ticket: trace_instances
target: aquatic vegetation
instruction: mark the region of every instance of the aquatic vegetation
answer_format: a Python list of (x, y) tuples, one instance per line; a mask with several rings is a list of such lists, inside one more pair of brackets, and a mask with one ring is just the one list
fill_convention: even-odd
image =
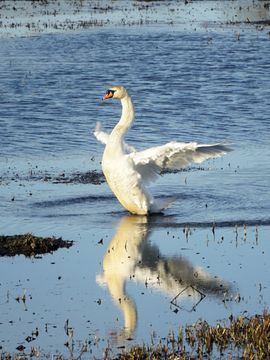
[[(160, 339), (158, 343), (146, 344), (134, 346), (115, 355), (113, 349), (108, 346), (103, 352), (103, 360), (131, 360), (152, 359), (185, 360), (202, 359), (206, 358), (213, 359), (223, 357), (227, 359), (268, 359), (270, 355), (270, 314), (266, 311), (262, 314), (257, 314), (249, 318), (244, 316), (235, 317), (231, 316), (225, 323), (220, 322), (213, 326), (205, 321), (201, 320), (192, 325), (180, 328), (177, 335), (172, 332), (165, 338)], [(24, 359), (40, 357), (40, 351), (33, 346), (30, 354), (24, 353), (25, 347), (21, 345), (17, 347), (18, 352), (14, 354), (7, 352), (0, 352), (0, 360)], [(83, 358), (85, 353), (86, 359), (91, 351), (91, 346), (97, 346), (97, 344), (88, 345), (84, 343), (81, 347), (79, 353), (75, 356), (72, 345), (68, 341), (66, 345), (69, 351), (69, 356), (59, 353), (52, 355), (53, 358), (62, 359), (79, 359)], [(73, 332), (69, 338), (71, 342), (73, 337)], [(123, 349), (126, 347), (118, 347)]]
[(226, 358), (257, 359), (265, 359), (270, 357), (270, 315), (267, 311), (262, 314), (249, 317), (241, 316), (234, 318), (231, 316), (227, 324), (221, 322), (212, 327), (208, 322), (201, 320), (195, 324), (180, 328), (178, 334), (171, 333), (164, 339), (160, 340), (159, 344), (149, 346), (145, 345), (132, 347), (130, 350), (117, 355), (114, 359), (124, 360), (147, 359), (202, 359), (209, 355), (212, 360), (212, 357), (226, 355)]

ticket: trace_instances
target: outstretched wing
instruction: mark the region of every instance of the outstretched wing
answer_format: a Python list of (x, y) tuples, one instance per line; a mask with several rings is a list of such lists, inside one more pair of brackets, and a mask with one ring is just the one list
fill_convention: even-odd
[(102, 127), (100, 122), (97, 122), (96, 125), (95, 129), (94, 134), (97, 140), (106, 145), (108, 141), (109, 137), (109, 134), (102, 130)]
[[(96, 123), (96, 127), (94, 133), (94, 134), (97, 140), (106, 145), (108, 141), (110, 134), (102, 130), (102, 127), (100, 122), (98, 122)], [(132, 146), (125, 143), (124, 144), (124, 150), (126, 154), (128, 154), (132, 152), (136, 152), (136, 149)]]
[(133, 160), (135, 169), (141, 174), (143, 181), (147, 183), (156, 179), (162, 170), (166, 170), (181, 169), (193, 163), (200, 163), (207, 159), (221, 156), (232, 150), (224, 144), (207, 144), (187, 143), (171, 142), (164, 145), (151, 148), (144, 151), (131, 153), (128, 156)]

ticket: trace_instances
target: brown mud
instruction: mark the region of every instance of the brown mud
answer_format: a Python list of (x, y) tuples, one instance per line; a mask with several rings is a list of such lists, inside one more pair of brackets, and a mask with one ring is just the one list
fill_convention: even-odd
[(7, 183), (11, 181), (41, 181), (48, 182), (56, 184), (88, 184), (99, 185), (105, 181), (103, 173), (95, 171), (77, 172), (70, 174), (63, 172), (56, 175), (47, 172), (37, 171), (30, 170), (27, 174), (21, 174), (16, 171), (9, 171), (5, 173), (0, 176), (0, 185)]
[[(94, 171), (87, 171), (89, 172), (81, 173), (75, 173), (69, 176), (66, 176), (65, 173), (59, 175), (59, 176), (52, 178), (52, 182), (55, 183), (64, 183), (68, 184), (71, 183), (90, 184), (99, 185), (105, 181), (104, 175), (102, 173)], [(44, 181), (49, 180), (45, 176)]]
[(73, 245), (73, 241), (66, 241), (61, 238), (49, 237), (38, 237), (29, 233), (25, 234), (8, 236), (0, 235), (0, 256), (6, 256), (25, 255), (26, 257), (35, 256), (43, 254), (50, 253), (59, 249), (60, 248), (68, 248)]

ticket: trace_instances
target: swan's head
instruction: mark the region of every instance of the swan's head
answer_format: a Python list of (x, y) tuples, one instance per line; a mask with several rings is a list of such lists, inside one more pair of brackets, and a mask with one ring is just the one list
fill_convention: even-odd
[(122, 86), (114, 86), (107, 90), (105, 95), (103, 96), (103, 100), (106, 100), (112, 98), (120, 100), (124, 98), (127, 94), (127, 93), (126, 89)]

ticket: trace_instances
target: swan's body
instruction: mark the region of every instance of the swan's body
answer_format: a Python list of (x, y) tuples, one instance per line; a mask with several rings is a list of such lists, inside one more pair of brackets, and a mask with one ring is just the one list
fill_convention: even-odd
[(97, 139), (106, 145), (102, 160), (102, 170), (111, 189), (121, 204), (130, 212), (134, 214), (143, 215), (153, 212), (159, 212), (168, 206), (173, 200), (172, 198), (161, 201), (154, 199), (145, 186), (151, 181), (155, 180), (160, 172), (167, 169), (181, 169), (193, 162), (198, 163), (210, 158), (220, 156), (230, 150), (224, 144), (204, 144), (171, 142), (164, 145), (151, 148), (144, 151), (137, 152), (134, 148), (124, 143), (124, 136), (132, 124), (134, 119), (134, 109), (132, 101), (125, 88), (121, 86), (116, 86), (107, 91), (103, 99), (115, 98), (120, 100), (122, 105), (122, 113), (121, 118), (110, 134), (108, 134), (102, 131), (99, 122), (94, 133)]

